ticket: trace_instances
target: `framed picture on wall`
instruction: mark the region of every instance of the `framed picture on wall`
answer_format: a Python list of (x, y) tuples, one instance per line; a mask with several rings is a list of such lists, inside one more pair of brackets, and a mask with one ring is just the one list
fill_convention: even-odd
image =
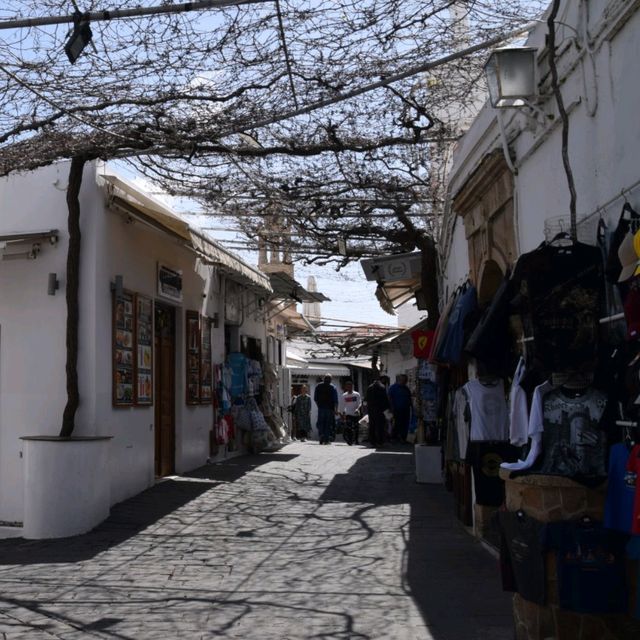
[(123, 291), (122, 296), (118, 297), (114, 294), (112, 300), (112, 402), (114, 406), (119, 407), (132, 406), (135, 401), (134, 385), (135, 375), (134, 326), (134, 294), (128, 291)]
[(211, 337), (211, 319), (202, 316), (201, 323), (201, 349), (200, 372), (200, 399), (201, 403), (206, 404), (210, 403), (212, 399), (212, 360)]
[(191, 405), (200, 403), (201, 349), (201, 335), (200, 316), (198, 312), (187, 310), (186, 315), (185, 331), (186, 345), (186, 403)]
[(136, 322), (136, 329), (135, 333), (136, 339), (136, 404), (141, 405), (151, 405), (153, 400), (153, 302), (150, 298), (137, 294), (135, 302), (136, 310), (135, 318)]

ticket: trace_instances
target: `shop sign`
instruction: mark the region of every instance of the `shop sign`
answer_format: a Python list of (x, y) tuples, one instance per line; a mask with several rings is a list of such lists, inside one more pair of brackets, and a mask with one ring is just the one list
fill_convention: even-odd
[(161, 263), (158, 263), (157, 273), (158, 291), (158, 295), (164, 298), (177, 302), (182, 302), (182, 271), (171, 268)]
[(412, 253), (402, 254), (361, 260), (361, 265), (365, 273), (367, 280), (373, 280), (381, 282), (390, 282), (406, 280), (417, 277), (421, 272), (421, 252), (414, 252)]

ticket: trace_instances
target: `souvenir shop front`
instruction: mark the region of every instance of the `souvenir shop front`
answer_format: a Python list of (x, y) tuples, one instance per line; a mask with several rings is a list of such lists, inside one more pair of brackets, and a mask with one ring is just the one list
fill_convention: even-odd
[[(514, 610), (520, 638), (588, 636), (556, 634), (563, 625), (581, 625), (600, 638), (640, 638), (640, 599), (637, 586), (640, 551), (640, 305), (640, 216), (625, 202), (615, 226), (607, 230), (603, 222), (594, 226), (592, 243), (580, 242), (548, 223), (544, 243), (519, 257), (499, 280), (491, 271), (492, 287), (480, 276), (477, 288), (469, 278), (449, 295), (431, 343), (429, 361), (437, 366), (438, 423), (442, 425), (446, 481), (453, 494), (456, 513), (480, 537), (500, 550), (503, 587), (515, 593)], [(480, 263), (479, 273), (488, 274), (486, 263)]]
[(247, 452), (257, 452), (276, 449), (285, 434), (281, 421), (275, 420), (273, 401), (273, 389), (278, 385), (278, 375), (273, 363), (269, 361), (268, 339), (263, 311), (264, 298), (260, 299), (239, 282), (228, 281), (226, 286), (224, 308), (224, 349), (222, 361), (215, 369), (214, 431), (215, 436), (212, 442), (212, 455), (214, 459), (221, 459)]

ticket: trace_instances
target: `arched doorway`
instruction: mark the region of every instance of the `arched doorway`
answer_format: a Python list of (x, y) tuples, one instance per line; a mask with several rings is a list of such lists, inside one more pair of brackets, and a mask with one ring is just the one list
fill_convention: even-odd
[(478, 303), (481, 308), (489, 303), (495, 294), (504, 278), (504, 272), (495, 260), (488, 260), (483, 265), (480, 273), (478, 289)]

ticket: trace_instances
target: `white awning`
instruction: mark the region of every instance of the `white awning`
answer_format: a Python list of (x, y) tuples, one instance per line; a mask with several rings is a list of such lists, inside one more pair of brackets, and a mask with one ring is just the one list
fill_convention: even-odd
[(221, 271), (226, 272), (231, 278), (248, 286), (256, 286), (269, 292), (273, 292), (269, 279), (265, 274), (249, 265), (220, 245), (211, 239), (203, 235), (199, 232), (191, 228), (190, 233), (192, 244), (196, 250), (204, 254), (204, 261), (219, 267)]
[(196, 252), (205, 263), (214, 265), (231, 278), (246, 286), (259, 288), (268, 292), (272, 291), (268, 277), (242, 260), (178, 216), (166, 207), (118, 176), (111, 174), (99, 174), (107, 186), (107, 191), (110, 197), (108, 205), (138, 218), (150, 225), (184, 241), (185, 246)]
[(334, 377), (341, 377), (350, 376), (351, 372), (348, 367), (339, 365), (331, 364), (321, 365), (319, 364), (315, 365), (299, 366), (290, 366), (288, 367), (293, 375), (308, 375), (321, 377), (327, 373)]

